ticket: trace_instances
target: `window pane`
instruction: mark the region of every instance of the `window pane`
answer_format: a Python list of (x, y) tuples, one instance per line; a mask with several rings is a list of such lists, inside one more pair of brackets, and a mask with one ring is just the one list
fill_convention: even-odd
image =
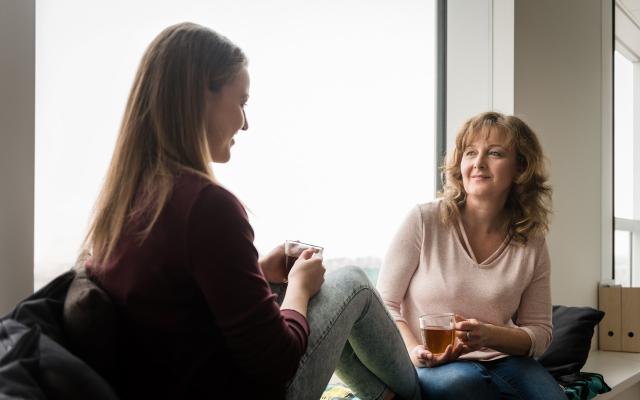
[(614, 107), (614, 186), (614, 216), (619, 218), (634, 219), (634, 207), (633, 202), (634, 198), (634, 170), (633, 166), (634, 160), (633, 108), (634, 104), (633, 91), (633, 63), (616, 51), (614, 58), (615, 89)]
[(615, 283), (625, 286), (630, 286), (631, 256), (631, 249), (632, 249), (630, 240), (631, 236), (631, 233), (627, 231), (622, 231), (616, 230), (614, 234), (614, 240), (615, 246), (614, 250), (615, 266)]
[(355, 263), (364, 267), (377, 267), (393, 232), (413, 204), (434, 198), (434, 132), (435, 2), (415, 0), (399, 2), (367, 0), (308, 2), (285, 0), (259, 2), (244, 0), (164, 2), (160, 1), (114, 1), (100, 3), (70, 0), (36, 3), (36, 227), (35, 232), (36, 287), (72, 264), (85, 231), (90, 213), (110, 159), (129, 88), (142, 53), (154, 36), (167, 26), (186, 19), (214, 28), (240, 45), (250, 58), (251, 96), (247, 110), (250, 130), (238, 134), (229, 165), (214, 165), (215, 175), (247, 205), (256, 234), (256, 245), (262, 253), (288, 238), (324, 245), (327, 264)]

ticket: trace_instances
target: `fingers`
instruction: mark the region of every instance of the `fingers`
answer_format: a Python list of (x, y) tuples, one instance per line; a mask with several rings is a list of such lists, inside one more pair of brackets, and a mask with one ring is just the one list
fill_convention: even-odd
[(430, 357), (426, 361), (426, 366), (431, 367), (437, 366), (454, 360), (460, 355), (456, 353), (452, 345), (448, 345), (444, 352), (440, 354), (436, 355), (430, 353)]
[(429, 360), (432, 358), (432, 353), (428, 351), (421, 347), (421, 348), (416, 351), (416, 357), (419, 359), (424, 361)]
[(309, 259), (315, 254), (316, 250), (311, 248), (307, 248), (300, 254), (299, 259), (307, 260)]
[(424, 349), (423, 345), (419, 345), (415, 347), (410, 351), (410, 357), (414, 366), (419, 367), (425, 367), (429, 357), (430, 353)]
[(457, 358), (465, 352), (465, 348), (467, 348), (468, 347), (461, 342), (460, 341), (456, 341), (452, 354), (454, 358)]

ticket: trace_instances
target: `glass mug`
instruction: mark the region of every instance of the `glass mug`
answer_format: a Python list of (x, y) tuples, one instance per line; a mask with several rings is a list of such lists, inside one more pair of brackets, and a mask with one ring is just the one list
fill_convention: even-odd
[[(315, 250), (315, 254), (314, 257), (321, 257), (323, 253), (323, 247), (318, 246), (298, 241), (290, 240), (285, 240), (285, 268), (287, 276), (293, 266), (295, 262), (302, 253), (305, 250), (310, 248)], [(285, 277), (285, 283), (288, 281)]]
[(439, 355), (445, 352), (448, 345), (454, 345), (455, 335), (455, 317), (453, 313), (441, 313), (437, 314), (430, 314), (419, 317), (420, 327), (422, 342), (425, 348), (435, 355)]

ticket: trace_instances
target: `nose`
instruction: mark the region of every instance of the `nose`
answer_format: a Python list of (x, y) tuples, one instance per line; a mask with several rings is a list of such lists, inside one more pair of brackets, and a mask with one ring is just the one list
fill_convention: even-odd
[(474, 162), (474, 168), (477, 169), (483, 169), (485, 166), (484, 162), (485, 162), (483, 154), (478, 154)]
[(249, 129), (248, 121), (247, 119), (245, 110), (243, 109), (242, 111), (243, 115), (244, 123), (241, 129), (245, 131)]

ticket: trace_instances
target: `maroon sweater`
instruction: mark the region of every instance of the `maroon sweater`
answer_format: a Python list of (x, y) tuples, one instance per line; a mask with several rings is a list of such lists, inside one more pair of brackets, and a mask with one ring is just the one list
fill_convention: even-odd
[(258, 255), (253, 243), (254, 234), (244, 209), (235, 196), (223, 188), (193, 173), (184, 173), (176, 179), (173, 193), (147, 239), (140, 245), (132, 235), (141, 228), (130, 223), (118, 244), (113, 261), (103, 268), (89, 267), (94, 277), (113, 299), (120, 316), (118, 357), (122, 374), (121, 395), (126, 398), (249, 398), (272, 399), (284, 398), (285, 383), (294, 375), (301, 357), (306, 350), (309, 328), (305, 317), (292, 310), (280, 310), (258, 264)]

